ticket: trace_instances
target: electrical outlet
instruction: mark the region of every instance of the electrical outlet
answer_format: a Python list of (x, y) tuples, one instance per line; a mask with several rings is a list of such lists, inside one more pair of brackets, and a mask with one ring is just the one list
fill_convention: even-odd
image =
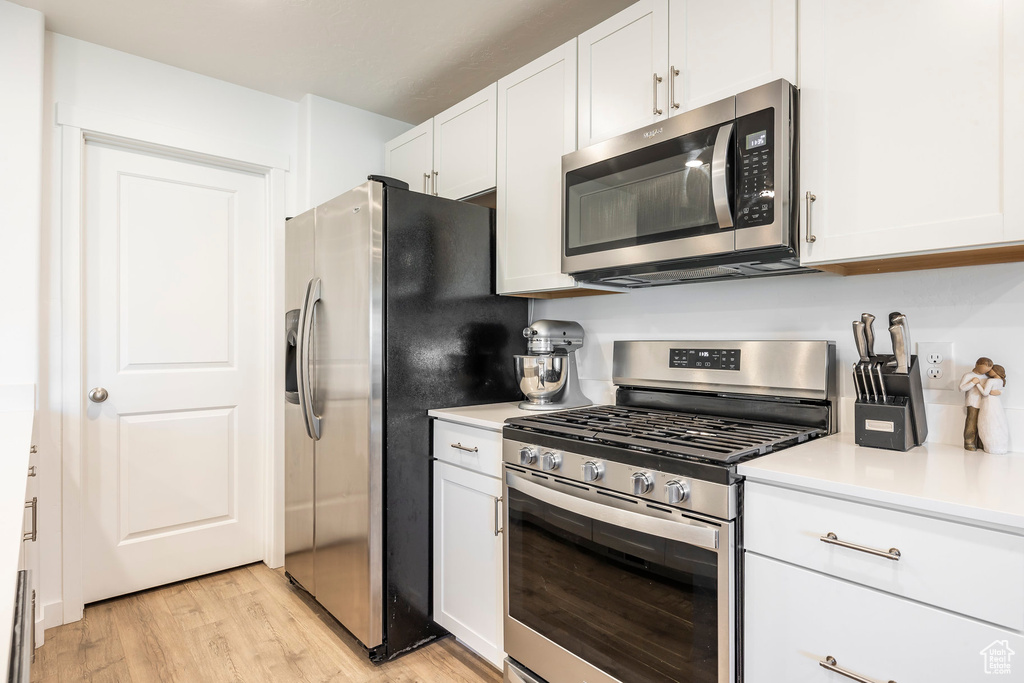
[(944, 342), (918, 342), (917, 347), (918, 362), (921, 363), (923, 388), (933, 390), (956, 390), (955, 366), (952, 343)]

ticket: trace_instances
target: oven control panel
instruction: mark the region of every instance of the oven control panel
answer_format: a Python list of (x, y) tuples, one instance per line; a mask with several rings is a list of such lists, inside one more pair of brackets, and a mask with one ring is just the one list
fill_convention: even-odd
[(711, 369), (739, 371), (741, 366), (741, 351), (737, 349), (694, 349), (672, 348), (669, 355), (669, 367), (675, 369)]
[(736, 143), (738, 147), (738, 163), (735, 169), (736, 177), (736, 195), (735, 224), (737, 228), (752, 227), (772, 224), (775, 219), (775, 191), (774, 109), (767, 109), (737, 118), (736, 131)]

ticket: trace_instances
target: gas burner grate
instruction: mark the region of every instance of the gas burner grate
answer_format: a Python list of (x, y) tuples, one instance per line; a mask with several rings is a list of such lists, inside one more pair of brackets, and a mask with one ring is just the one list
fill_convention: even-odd
[(656, 452), (693, 459), (732, 463), (745, 458), (763, 454), (825, 434), (824, 430), (818, 428), (678, 412), (620, 406), (597, 406), (512, 419), (506, 423), (511, 426), (550, 435), (568, 437), (649, 452)]

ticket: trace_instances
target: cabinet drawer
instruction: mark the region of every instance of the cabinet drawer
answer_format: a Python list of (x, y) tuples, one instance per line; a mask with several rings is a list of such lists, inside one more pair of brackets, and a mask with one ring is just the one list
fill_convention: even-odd
[[(1024, 637), (973, 620), (748, 553), (746, 559), (744, 641), (744, 683), (838, 683), (849, 679), (823, 669), (819, 663), (832, 656), (840, 668), (873, 681), (967, 682), (988, 680), (986, 673), (999, 665), (981, 653), (990, 648), (995, 661), (1001, 648), (1022, 652)], [(1019, 662), (1012, 661), (1010, 665), (1017, 669)]]
[[(1023, 537), (842, 500), (748, 482), (745, 490), (744, 529), (746, 549), (781, 560), (1020, 631), (1024, 629), (1024, 543)], [(898, 561), (820, 540), (831, 532), (839, 541), (887, 553), (892, 547), (900, 552)]]
[(501, 433), (480, 428), (434, 419), (433, 456), (440, 460), (491, 476), (500, 478), (502, 464)]

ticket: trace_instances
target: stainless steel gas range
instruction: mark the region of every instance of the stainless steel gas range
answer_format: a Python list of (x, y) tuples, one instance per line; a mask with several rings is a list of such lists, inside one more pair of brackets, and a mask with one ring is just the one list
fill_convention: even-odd
[(735, 472), (737, 463), (837, 431), (835, 344), (823, 341), (631, 341), (614, 343), (613, 378), (617, 388), (615, 405), (590, 407), (507, 420), (503, 433), (505, 524), (505, 681), (546, 683), (734, 683), (741, 680), (740, 609), (742, 482)]

